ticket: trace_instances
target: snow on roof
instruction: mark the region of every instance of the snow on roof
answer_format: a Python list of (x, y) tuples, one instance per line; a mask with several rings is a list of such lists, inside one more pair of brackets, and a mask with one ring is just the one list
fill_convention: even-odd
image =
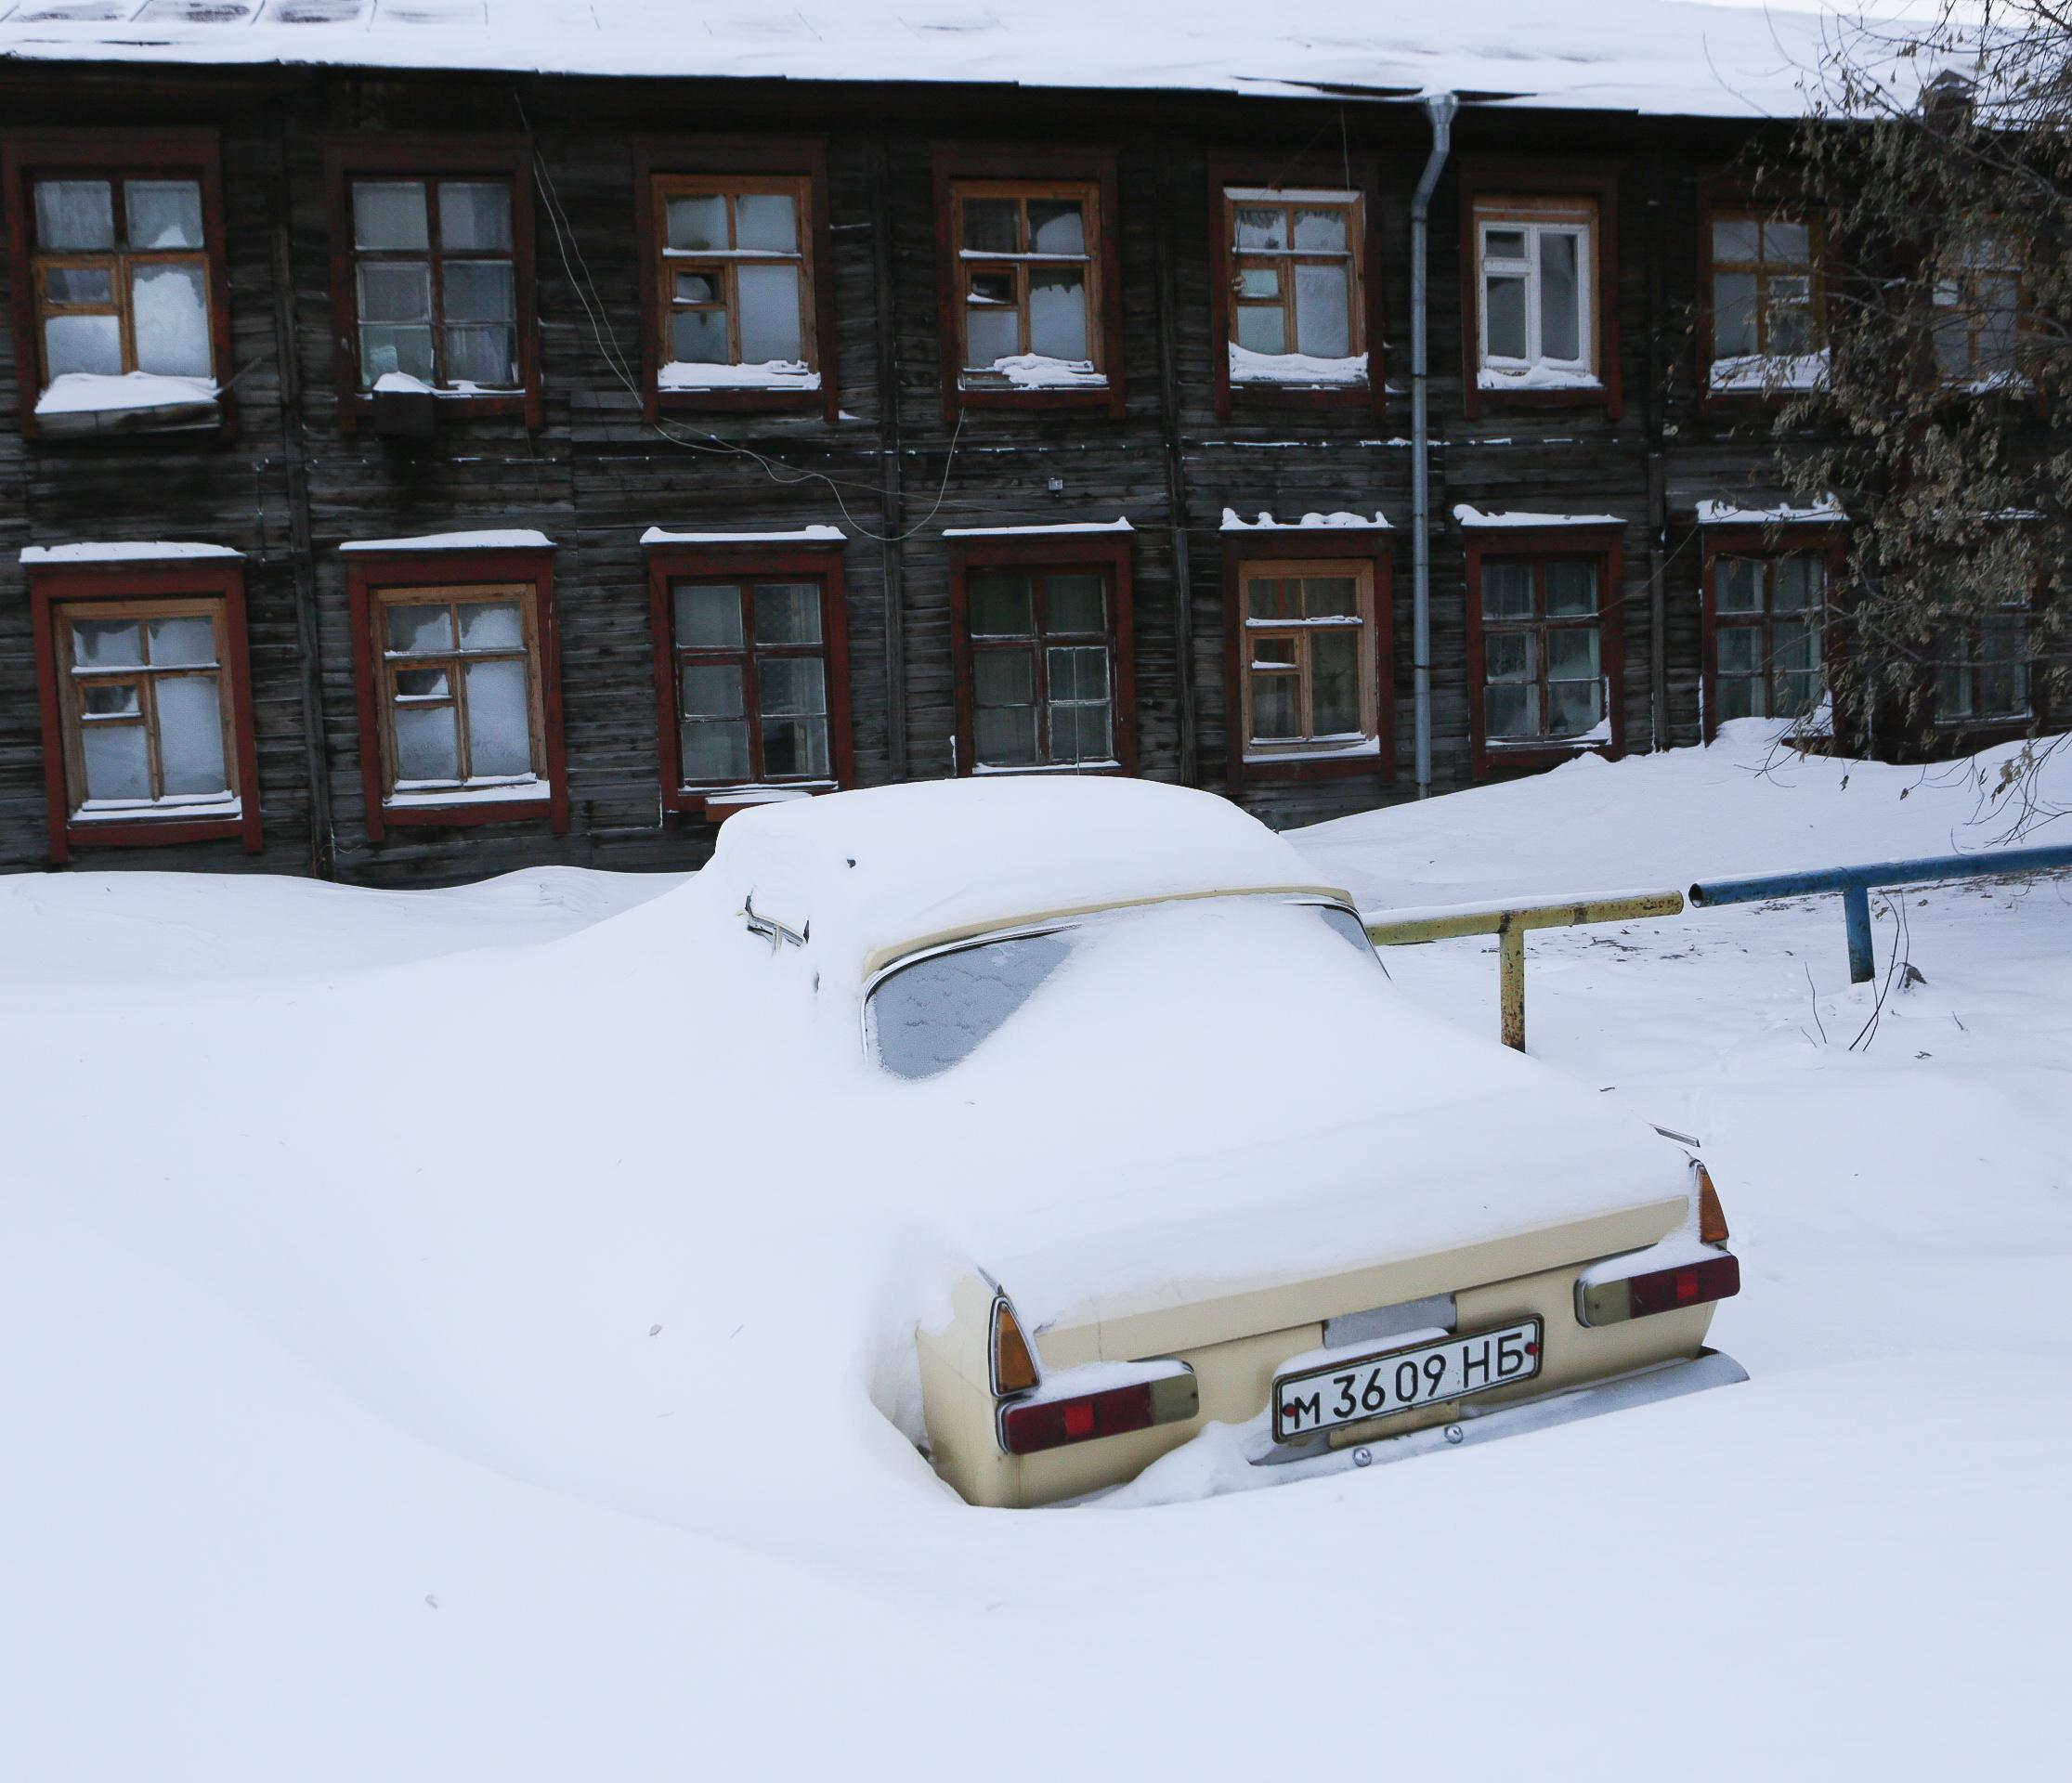
[(1134, 528), (1127, 517), (1119, 517), (1111, 522), (1075, 522), (993, 527), (944, 527), (941, 534), (945, 538), (1043, 535), (1063, 535), (1132, 532)]
[(383, 540), (345, 541), (338, 548), (342, 553), (478, 550), (554, 549), (554, 541), (537, 529), (506, 528), (457, 531)]
[(838, 527), (815, 523), (797, 529), (759, 531), (677, 531), (651, 525), (642, 535), (639, 542), (645, 547), (677, 544), (730, 544), (791, 542), (843, 542), (845, 536)]
[(31, 546), (20, 550), (20, 562), (25, 566), (204, 559), (241, 559), (244, 553), (223, 545), (187, 541), (82, 541), (49, 547)]
[(1831, 496), (1820, 502), (1805, 507), (1782, 503), (1762, 508), (1748, 508), (1719, 501), (1701, 500), (1697, 505), (1697, 517), (1699, 525), (1762, 525), (1811, 523), (1835, 524), (1846, 522), (1847, 516), (1837, 498)]
[[(1170, 89), (1306, 98), (1406, 98), (1443, 90), (1500, 103), (1670, 115), (1789, 116), (1800, 113), (1834, 19), (1815, 10), (1689, 4), (1683, 0), (1600, 0), (1586, 11), (1526, 0), (1465, 0), (1429, 10), (1375, 5), (1372, 0), (1311, 0), (1263, 13), (1253, 0), (1201, 0), (1117, 7), (1106, 0), (993, 0), (981, 7), (921, 0), (803, 0), (796, 7), (693, 8), (672, 0), (20, 0), (0, 18), (0, 55), (20, 59), (203, 65), (293, 65), (665, 77), (994, 84), (1036, 88)], [(1910, 93), (1940, 69), (1895, 62), (1893, 83)]]
[(1596, 526), (1624, 526), (1622, 516), (1607, 514), (1571, 514), (1523, 511), (1483, 511), (1466, 503), (1453, 507), (1453, 515), (1457, 525), (1468, 528), (1535, 527)]
[(1358, 514), (1340, 511), (1327, 514), (1313, 512), (1304, 514), (1298, 521), (1279, 521), (1271, 512), (1261, 511), (1254, 520), (1246, 521), (1233, 508), (1224, 507), (1219, 529), (1224, 532), (1337, 530), (1390, 530), (1390, 525), (1378, 509), (1371, 517)]

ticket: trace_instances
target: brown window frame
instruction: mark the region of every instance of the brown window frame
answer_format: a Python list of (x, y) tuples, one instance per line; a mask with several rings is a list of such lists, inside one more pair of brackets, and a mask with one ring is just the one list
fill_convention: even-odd
[[(1388, 534), (1378, 529), (1368, 535), (1333, 528), (1327, 536), (1307, 536), (1294, 531), (1225, 536), (1222, 581), (1226, 614), (1225, 709), (1230, 783), (1376, 775), (1384, 786), (1396, 779), (1393, 631), (1392, 547)], [(1365, 621), (1373, 636), (1362, 660), (1363, 716), (1373, 717), (1375, 752), (1349, 754), (1342, 745), (1301, 741), (1258, 749), (1252, 745), (1248, 639), (1252, 636), (1245, 583), (1263, 567), (1300, 575), (1322, 575), (1334, 568), (1366, 577), (1371, 611)]]
[[(1459, 182), (1462, 325), (1463, 406), (1467, 418), (1479, 418), (1486, 408), (1506, 410), (1540, 409), (1602, 409), (1612, 421), (1622, 415), (1622, 377), (1618, 301), (1619, 169), (1616, 163), (1587, 162), (1557, 164), (1517, 160), (1471, 159), (1463, 163)], [(1481, 387), (1482, 278), (1479, 219), (1515, 200), (1525, 206), (1565, 200), (1596, 206), (1590, 234), (1594, 276), (1588, 280), (1593, 362), (1597, 382), (1594, 386), (1545, 389)]]
[[(953, 423), (962, 410), (986, 409), (1099, 409), (1120, 420), (1126, 410), (1116, 160), (1113, 150), (1062, 150), (980, 145), (937, 146), (934, 150), (934, 189), (937, 236), (938, 310), (945, 421)], [(1023, 389), (965, 384), (965, 301), (971, 267), (961, 258), (960, 202), (966, 196), (1078, 197), (1088, 204), (1091, 240), (1087, 251), (1089, 358), (1104, 382), (1077, 387)], [(1000, 259), (1026, 266), (1023, 256), (1002, 255)], [(1018, 274), (1018, 292), (1025, 287), (1025, 274)]]
[[(636, 238), (642, 293), (642, 363), (644, 416), (652, 423), (670, 410), (736, 412), (819, 410), (829, 423), (840, 415), (827, 143), (819, 138), (724, 139), (693, 137), (641, 137), (633, 140)], [(658, 186), (664, 181), (692, 182), (723, 190), (786, 189), (799, 190), (800, 258), (802, 291), (802, 346), (810, 343), (819, 387), (798, 390), (736, 388), (661, 390), (659, 370), (667, 360), (670, 312), (661, 274), (666, 236)]]
[[(1987, 264), (1967, 258), (1953, 280), (1937, 280), (1931, 293), (1931, 316), (1946, 307), (1959, 310), (1962, 316), (1969, 368), (1968, 374), (1952, 373), (1942, 365), (1938, 326), (1931, 322), (1929, 350), (1937, 379), (1946, 391), (1961, 396), (1998, 396), (2040, 402), (2040, 394), (2023, 368), (2023, 343), (2034, 325), (2032, 278), (2019, 253), (2012, 249)], [(1985, 310), (1976, 293), (1984, 278), (2012, 279), (2014, 285), (2013, 369), (2004, 374), (1979, 375), (1979, 342)], [(1959, 286), (1958, 302), (1948, 306), (1940, 303), (1935, 294), (1946, 283)], [(2003, 245), (1987, 231), (1987, 246)]]
[[(13, 132), (0, 145), (0, 208), (6, 209), (12, 288), (18, 402), (22, 434), (29, 438), (66, 431), (39, 422), (34, 410), (46, 386), (41, 322), (41, 258), (33, 241), (33, 183), (40, 178), (99, 177), (112, 181), (192, 178), (201, 188), (203, 247), (167, 252), (166, 257), (202, 262), (207, 281), (213, 382), (216, 384), (215, 430), (226, 437), (233, 434), (235, 416), (225, 224), (218, 134), (212, 130), (176, 129), (141, 133), (59, 130)], [(88, 254), (55, 254), (58, 259), (106, 258), (119, 266), (131, 255), (127, 248)], [(150, 410), (140, 410), (126, 424), (137, 431), (150, 431)], [(126, 300), (119, 276), (111, 308), (126, 319)], [(124, 362), (134, 356), (134, 342), (124, 323)], [(170, 423), (187, 429), (194, 423)]]
[[(163, 845), (235, 839), (248, 854), (261, 852), (262, 832), (241, 560), (211, 558), (143, 561), (30, 568), (29, 590), (42, 722), (51, 861), (62, 865), (78, 847)], [(226, 722), (225, 763), (240, 805), (239, 813), (183, 818), (176, 806), (152, 815), (76, 821), (72, 788), (85, 787), (63, 661), (62, 618), (77, 608), (101, 607), (119, 617), (127, 609), (209, 610), (216, 624), (220, 704)]]
[[(1818, 205), (1786, 196), (1773, 202), (1759, 202), (1743, 181), (1715, 178), (1701, 184), (1698, 212), (1698, 251), (1694, 376), (1701, 410), (1775, 407), (1797, 393), (1788, 389), (1714, 389), (1711, 376), (1713, 365), (1720, 359), (1716, 340), (1714, 280), (1720, 264), (1714, 257), (1713, 239), (1714, 219), (1734, 217), (1782, 221), (1805, 220), (1808, 227), (1812, 257), (1810, 299), (1816, 354), (1827, 344), (1830, 316), (1827, 263), (1829, 220)], [(1759, 311), (1759, 338), (1766, 330), (1765, 312)], [(1753, 263), (1728, 262), (1729, 268)]]
[[(1623, 643), (1622, 528), (1609, 526), (1565, 526), (1542, 527), (1469, 528), (1466, 552), (1466, 631), (1471, 774), (1479, 780), (1494, 771), (1543, 769), (1590, 752), (1618, 760), (1624, 750)], [(1486, 633), (1491, 629), (1505, 631), (1583, 624), (1580, 615), (1570, 620), (1544, 615), (1544, 575), (1535, 575), (1536, 618), (1528, 621), (1484, 621), (1481, 579), (1487, 562), (1521, 560), (1542, 566), (1552, 561), (1593, 560), (1597, 568), (1597, 610), (1595, 621), (1599, 633), (1599, 671), (1606, 684), (1609, 741), (1538, 739), (1523, 742), (1492, 741), (1486, 730)], [(1538, 683), (1545, 683), (1544, 649)]]
[[(1386, 327), (1379, 235), (1374, 220), (1380, 215), (1377, 164), (1371, 157), (1275, 164), (1239, 159), (1211, 159), (1207, 172), (1212, 254), (1212, 373), (1218, 419), (1229, 419), (1234, 407), (1367, 408), (1378, 412), (1387, 406)], [(1241, 255), (1234, 241), (1236, 202), (1231, 192), (1252, 189), (1331, 192), (1347, 200), (1358, 221), (1351, 253), (1353, 289), (1350, 315), (1355, 353), (1365, 352), (1368, 361), (1366, 377), (1361, 383), (1324, 386), (1281, 380), (1232, 380), (1229, 351), (1235, 339), (1236, 280)], [(1301, 258), (1290, 249), (1288, 261)]]
[[(1777, 528), (1766, 526), (1710, 526), (1702, 528), (1701, 691), (1703, 709), (1702, 740), (1708, 745), (1715, 739), (1719, 726), (1717, 565), (1722, 558), (1753, 558), (1772, 560), (1795, 556), (1818, 556), (1824, 562), (1826, 578), (1822, 629), (1821, 666), (1826, 685), (1832, 690), (1834, 667), (1841, 645), (1839, 597), (1846, 557), (1846, 533), (1832, 527), (1798, 524)], [(1767, 639), (1771, 617), (1767, 607), (1759, 618)], [(1748, 623), (1752, 616), (1728, 615), (1729, 625)]]
[(331, 280), (341, 430), (350, 435), (373, 415), (373, 395), (360, 385), (360, 351), (351, 190), (355, 179), (419, 180), (429, 186), (442, 179), (508, 180), (512, 192), (512, 251), (520, 388), (478, 394), (444, 393), (437, 398), (439, 416), (464, 419), (520, 416), (528, 429), (541, 428), (545, 421), (541, 373), (531, 142), (520, 136), (385, 135), (332, 137), (324, 145), (325, 200), (330, 235)]
[[(1033, 573), (1102, 570), (1107, 577), (1109, 667), (1114, 766), (1049, 763), (985, 768), (983, 777), (1043, 776), (1081, 774), (1127, 777), (1136, 774), (1139, 757), (1136, 725), (1132, 534), (1104, 530), (1097, 532), (952, 539), (950, 624), (955, 691), (954, 774), (958, 777), (980, 777), (976, 743), (976, 657), (984, 647), (971, 634), (969, 581), (973, 573), (1023, 570)], [(1036, 699), (1038, 711), (1046, 705), (1044, 640), (1054, 635), (1068, 645), (1090, 641), (1092, 633), (1048, 632), (1037, 615), (1029, 644), (1036, 661)]]
[[(762, 800), (737, 796), (753, 788), (791, 786), (814, 794), (855, 786), (843, 540), (819, 541), (662, 544), (648, 547), (647, 563), (654, 657), (659, 776), (663, 809), (716, 823)], [(757, 778), (733, 783), (686, 783), (681, 761), (678, 665), (686, 658), (749, 663), (761, 656), (817, 657), (825, 663), (829, 774)], [(816, 581), (821, 587), (822, 638), (818, 647), (756, 645), (747, 618), (739, 649), (705, 651), (675, 642), (673, 585), (685, 581), (740, 581), (745, 604), (753, 582)], [(759, 764), (761, 743), (755, 730), (753, 677), (745, 677), (745, 715), (750, 730), (751, 767)]]
[[(2033, 646), (2038, 617), (2034, 600), (2001, 603), (2001, 616), (2018, 620), (2024, 647), (2020, 661), (2025, 695), (2025, 709), (2019, 713), (1947, 714), (1942, 704), (1941, 676), (1951, 668), (1968, 669), (1974, 678), (1975, 705), (1977, 677), (1989, 664), (1982, 646), (1985, 614), (1974, 613), (1939, 624), (1926, 666), (1931, 681), (1931, 725), (1935, 732), (1983, 740), (1999, 740), (2021, 735), (2044, 722), (2048, 675), (2040, 675)], [(1952, 658), (1944, 649), (1944, 639), (1960, 631), (1967, 651), (1961, 658)]]
[[(365, 818), (371, 841), (382, 841), (389, 829), (547, 820), (554, 834), (567, 833), (568, 805), (551, 545), (515, 549), (353, 552), (347, 554), (347, 587), (354, 642), (355, 687)], [(530, 589), (528, 628), (529, 720), (534, 753), (548, 787), (547, 798), (502, 798), (455, 787), (452, 802), (395, 806), (388, 801), (394, 774), (384, 633), (378, 625), (387, 605), (403, 603), (404, 595), (439, 592), (482, 599), (515, 589)]]

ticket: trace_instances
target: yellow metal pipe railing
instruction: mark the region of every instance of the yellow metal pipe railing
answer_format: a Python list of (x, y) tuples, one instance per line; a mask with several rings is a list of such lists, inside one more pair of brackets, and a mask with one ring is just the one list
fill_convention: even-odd
[(1499, 942), (1501, 1035), (1504, 1045), (1524, 1050), (1524, 937), (1527, 931), (1661, 918), (1682, 913), (1686, 902), (1681, 892), (1669, 891), (1518, 906), (1475, 906), (1396, 917), (1366, 924), (1368, 937), (1375, 946), (1418, 944), (1434, 941), (1495, 934)]

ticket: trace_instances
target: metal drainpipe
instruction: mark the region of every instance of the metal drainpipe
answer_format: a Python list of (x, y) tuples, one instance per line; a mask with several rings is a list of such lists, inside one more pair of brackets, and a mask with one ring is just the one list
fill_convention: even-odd
[(1414, 608), (1413, 629), (1415, 789), (1419, 800), (1429, 795), (1431, 779), (1431, 740), (1428, 422), (1427, 417), (1427, 218), (1430, 200), (1449, 152), (1452, 125), (1459, 105), (1454, 94), (1427, 96), (1425, 103), (1431, 124), (1432, 145), (1411, 207), (1412, 246), (1411, 267)]

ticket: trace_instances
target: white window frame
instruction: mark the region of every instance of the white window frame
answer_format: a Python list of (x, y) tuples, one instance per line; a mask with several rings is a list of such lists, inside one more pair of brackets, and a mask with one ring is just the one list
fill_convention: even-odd
[[(1598, 379), (1595, 286), (1596, 274), (1596, 219), (1566, 204), (1552, 214), (1539, 214), (1525, 205), (1489, 205), (1476, 210), (1478, 302), (1478, 369), (1509, 382), (1541, 369)], [(1550, 235), (1566, 235), (1577, 241), (1578, 358), (1561, 358), (1546, 355), (1542, 345), (1542, 241)], [(1525, 280), (1526, 358), (1492, 355), (1489, 341), (1490, 312), (1489, 287), (1492, 275)], [(1526, 253), (1522, 258), (1492, 255), (1488, 238), (1492, 231), (1524, 234)]]

